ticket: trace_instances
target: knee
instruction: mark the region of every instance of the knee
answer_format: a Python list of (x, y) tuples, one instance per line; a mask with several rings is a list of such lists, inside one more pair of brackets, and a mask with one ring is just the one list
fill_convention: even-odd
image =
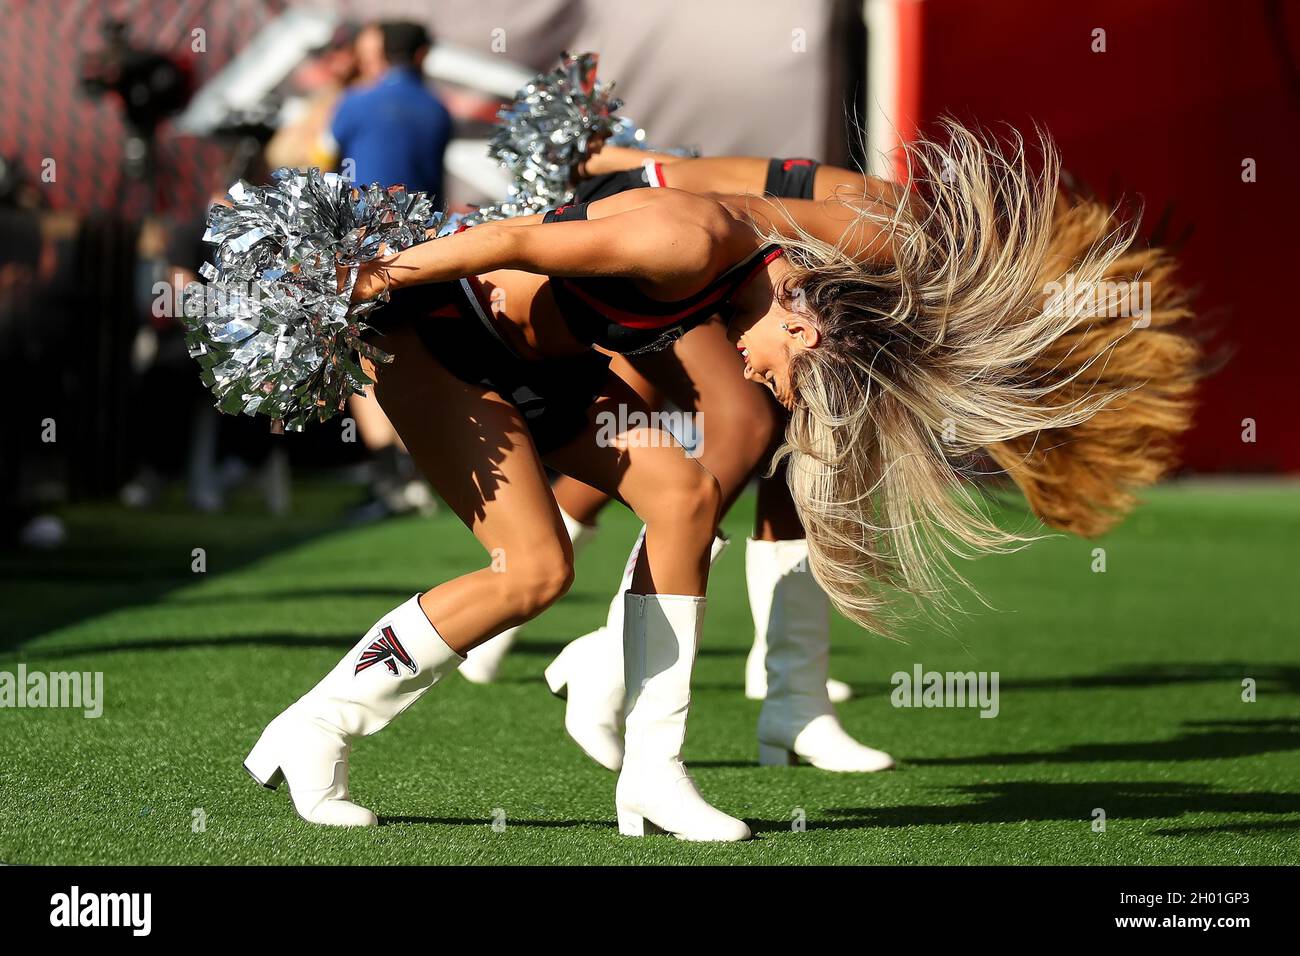
[(719, 518), (722, 496), (719, 483), (711, 473), (701, 466), (685, 468), (673, 480), (662, 484), (641, 518), (649, 526), (668, 523), (697, 532), (704, 540), (712, 540)]
[(571, 549), (558, 542), (554, 545), (539, 549), (536, 545), (521, 545), (521, 549), (526, 548), (526, 553), (514, 555), (507, 551), (500, 556), (501, 568), (502, 601), (516, 623), (521, 623), (537, 616), (565, 595), (573, 584), (574, 570)]

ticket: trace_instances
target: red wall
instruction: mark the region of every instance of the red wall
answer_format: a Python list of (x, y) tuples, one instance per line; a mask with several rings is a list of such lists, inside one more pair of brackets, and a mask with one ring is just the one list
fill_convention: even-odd
[[(1143, 196), (1148, 226), (1172, 203), (1174, 226), (1194, 228), (1182, 257), (1187, 280), (1201, 288), (1199, 307), (1221, 324), (1220, 339), (1234, 350), (1228, 365), (1206, 383), (1195, 429), (1186, 442), (1185, 462), (1198, 470), (1300, 471), (1300, 399), (1296, 398), (1300, 348), (1300, 244), (1295, 237), (1300, 210), (1300, 4), (1276, 0), (1098, 0), (1066, 4), (1040, 0), (928, 0), (918, 5), (921, 24), (918, 113), (923, 125), (942, 113), (990, 124), (1005, 120), (1027, 131), (1033, 119), (1045, 124), (1060, 145), (1066, 167), (1103, 196), (1118, 190)], [(1257, 421), (1257, 442), (1243, 444), (1241, 421), (1249, 417)], [(1242, 183), (1242, 160), (1248, 156), (1257, 162), (1257, 182)], [(1107, 53), (1091, 52), (1093, 28), (1106, 30)]]

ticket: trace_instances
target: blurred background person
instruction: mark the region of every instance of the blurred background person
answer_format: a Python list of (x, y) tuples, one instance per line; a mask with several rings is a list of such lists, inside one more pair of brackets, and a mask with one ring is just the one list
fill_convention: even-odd
[[(356, 37), (351, 59), (359, 82), (339, 97), (330, 126), (335, 168), (357, 183), (404, 184), (408, 189), (428, 192), (438, 204), (443, 198), (443, 163), (453, 124), (449, 111), (425, 83), (420, 69), (433, 41), (426, 27), (410, 21), (388, 21), (366, 27)], [(372, 452), (370, 497), (349, 514), (353, 522), (412, 512), (431, 513), (435, 505), (432, 493), (407, 455), (394, 428), (371, 396), (350, 396), (347, 407), (363, 443)], [(339, 60), (339, 69), (346, 68), (347, 60)]]
[(426, 27), (410, 21), (388, 21), (378, 24), (378, 38), (370, 31), (364, 31), (357, 45), (360, 63), (372, 64), (376, 39), (382, 44), (383, 73), (376, 80), (351, 89), (340, 98), (331, 125), (338, 170), (358, 183), (404, 184), (410, 190), (428, 192), (437, 204), (443, 200), (443, 161), (452, 130), (452, 117), (437, 95), (425, 85), (420, 69), (433, 41)]
[[(355, 85), (373, 83), (383, 73), (382, 42), (377, 25), (369, 25), (363, 28), (353, 21), (345, 21), (335, 28), (328, 41), (312, 51), (312, 56), (295, 73), (294, 82), (306, 98), (287, 114), (266, 147), (265, 156), (269, 168), (315, 166), (332, 169), (335, 159), (330, 150), (332, 140), (330, 129), (339, 101), (347, 89)], [(367, 46), (379, 51), (364, 59), (360, 53), (360, 37), (364, 34), (373, 40)]]

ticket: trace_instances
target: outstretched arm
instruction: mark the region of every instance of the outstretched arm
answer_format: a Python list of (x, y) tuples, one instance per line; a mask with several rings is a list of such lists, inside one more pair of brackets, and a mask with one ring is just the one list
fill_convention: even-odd
[(417, 245), (389, 257), (371, 261), (360, 268), (353, 300), (373, 299), (386, 289), (454, 280), (505, 268), (552, 276), (622, 276), (642, 280), (654, 290), (672, 298), (688, 295), (706, 285), (737, 240), (731, 218), (718, 202), (667, 189), (643, 196), (616, 197), (602, 201), (608, 214), (582, 221), (543, 223), (540, 216), (485, 223), (459, 233)]
[[(813, 184), (813, 198), (808, 200), (765, 195), (769, 160), (755, 157), (684, 158), (622, 147), (605, 147), (588, 161), (587, 172), (591, 175), (639, 166), (648, 158), (662, 164), (660, 175), (665, 186), (715, 198), (735, 214), (750, 218), (760, 230), (774, 232), (788, 239), (798, 238), (798, 228), (831, 244), (842, 245), (853, 257), (864, 261), (887, 262), (891, 256), (880, 218), (887, 220), (906, 191), (903, 186), (841, 167), (818, 165)], [(874, 217), (863, 217), (861, 212), (871, 212)]]
[[(647, 159), (661, 164), (664, 186), (698, 194), (763, 194), (767, 181), (769, 158), (741, 156), (691, 158), (630, 148), (606, 145), (588, 159), (581, 170), (586, 177), (640, 167)], [(894, 183), (847, 168), (820, 163), (814, 176), (813, 199), (820, 200), (843, 197), (895, 200), (900, 187)]]

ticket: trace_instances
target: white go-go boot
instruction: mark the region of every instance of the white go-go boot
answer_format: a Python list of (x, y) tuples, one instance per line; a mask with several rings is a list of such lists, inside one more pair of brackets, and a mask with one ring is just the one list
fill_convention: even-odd
[[(618, 591), (610, 605), (606, 622), (603, 626), (570, 642), (545, 671), (545, 678), (552, 693), (566, 700), (565, 727), (570, 736), (591, 759), (612, 772), (618, 772), (623, 764), (625, 687), (624, 683), (623, 648), (625, 595), (630, 585), (644, 541), (645, 531), (643, 527), (626, 563)], [(711, 545), (710, 563), (715, 563), (730, 542), (719, 534)]]
[(763, 765), (793, 765), (801, 759), (825, 771), (866, 773), (885, 770), (895, 766), (891, 755), (856, 742), (841, 726), (826, 688), (830, 646), (829, 601), (808, 567), (808, 547), (805, 539), (774, 542), (749, 541), (748, 551), (775, 580), (771, 587), (755, 588), (751, 576), (750, 601), (757, 627), (766, 627), (766, 694), (758, 722), (759, 762)]
[(376, 826), (375, 813), (351, 801), (348, 788), (348, 761), (352, 739), (376, 733), (422, 696), (440, 677), (456, 668), (464, 658), (448, 647), (421, 609), (418, 594), (378, 620), (355, 647), (311, 690), (268, 724), (244, 763), (245, 770), (262, 786), (273, 789), (286, 782), (296, 812), (308, 822), (332, 826)]
[[(769, 626), (768, 616), (772, 603), (772, 594), (783, 576), (780, 561), (780, 542), (769, 542), (748, 538), (746, 546), (746, 581), (755, 628), (753, 643), (747, 656), (745, 670), (745, 695), (748, 699), (762, 701), (767, 695), (767, 634)], [(843, 703), (853, 696), (853, 690), (847, 683), (828, 676), (826, 682), (827, 697), (833, 703)]]
[(679, 839), (694, 841), (741, 841), (752, 836), (746, 824), (711, 806), (701, 795), (681, 760), (690, 700), (690, 682), (705, 606), (704, 597), (659, 594), (645, 595), (626, 594), (624, 656), (626, 688), (626, 752), (615, 793), (620, 834), (636, 836), (669, 832)]

